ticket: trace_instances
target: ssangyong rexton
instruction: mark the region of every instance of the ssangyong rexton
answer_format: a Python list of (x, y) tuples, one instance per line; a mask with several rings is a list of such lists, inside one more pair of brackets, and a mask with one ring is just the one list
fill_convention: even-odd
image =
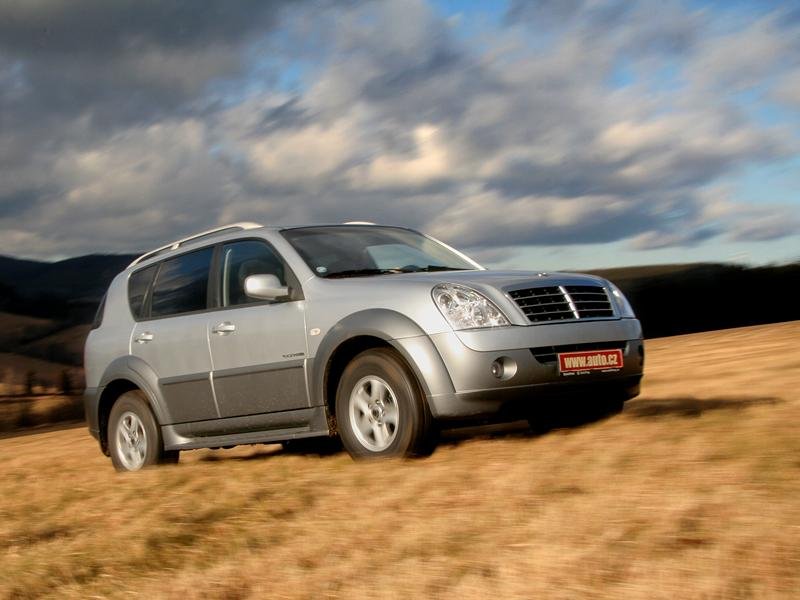
[(111, 282), (85, 346), (86, 410), (90, 430), (118, 470), (136, 470), (147, 465), (177, 460), (179, 450), (337, 435), (353, 457), (414, 455), (429, 449), (432, 431), (439, 422), (477, 418), (530, 416), (534, 409), (580, 395), (591, 402), (619, 404), (637, 394), (644, 364), (641, 327), (623, 294), (609, 281), (589, 275), (487, 270), (463, 254), (430, 237), (408, 229), (363, 223), (279, 228), (242, 222), (186, 238), (141, 256)]

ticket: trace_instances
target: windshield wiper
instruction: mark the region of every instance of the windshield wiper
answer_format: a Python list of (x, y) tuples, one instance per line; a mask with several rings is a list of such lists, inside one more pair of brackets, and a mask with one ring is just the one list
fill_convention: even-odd
[(468, 269), (456, 267), (451, 267), (443, 265), (428, 265), (424, 267), (414, 265), (416, 266), (409, 266), (401, 268), (401, 272), (407, 273), (414, 272), (426, 272), (447, 271), (451, 271), (466, 270)]
[(423, 272), (445, 271), (468, 270), (464, 268), (450, 267), (443, 265), (428, 265), (424, 267), (413, 265), (408, 265), (403, 267), (383, 269), (375, 268), (351, 269), (334, 272), (326, 275), (325, 278), (336, 278), (355, 277), (388, 274)]
[(405, 272), (399, 269), (389, 269), (368, 268), (364, 269), (354, 269), (338, 271), (333, 273), (327, 274), (325, 278), (337, 278), (354, 277), (375, 275), (397, 273)]

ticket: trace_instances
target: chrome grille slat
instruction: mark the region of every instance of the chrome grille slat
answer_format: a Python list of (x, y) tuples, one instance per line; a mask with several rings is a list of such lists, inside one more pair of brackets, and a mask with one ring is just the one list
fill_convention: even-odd
[(573, 314), (571, 310), (565, 309), (567, 310), (549, 311), (522, 311), (528, 316), (541, 316), (555, 314), (569, 314), (571, 317)]
[(562, 298), (557, 300), (545, 302), (532, 302), (528, 299), (517, 300), (517, 304), (521, 306), (548, 306), (558, 304), (564, 304), (564, 299)]
[(605, 289), (601, 286), (581, 285), (568, 285), (564, 286), (551, 286), (528, 288), (507, 292), (531, 322), (542, 322), (614, 317), (613, 309)]

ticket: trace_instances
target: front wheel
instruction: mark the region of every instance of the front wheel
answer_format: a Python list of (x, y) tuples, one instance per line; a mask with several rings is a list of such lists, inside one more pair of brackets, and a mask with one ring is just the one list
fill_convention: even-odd
[(346, 368), (339, 383), (336, 399), (336, 411), (337, 425), (343, 446), (353, 458), (377, 458), (420, 455), (428, 454), (432, 449), (432, 418), (426, 402), (413, 375), (395, 351), (389, 349), (379, 348), (366, 351), (356, 356)]
[(113, 465), (117, 471), (136, 471), (146, 467), (160, 463), (177, 463), (179, 454), (177, 451), (164, 451), (160, 429), (152, 412), (142, 393), (136, 389), (121, 395), (112, 408), (109, 418), (108, 431), (109, 451)]

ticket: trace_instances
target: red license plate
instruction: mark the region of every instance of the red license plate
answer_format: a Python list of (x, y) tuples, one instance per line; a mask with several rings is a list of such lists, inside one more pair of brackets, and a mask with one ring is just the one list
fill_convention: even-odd
[(623, 366), (623, 354), (621, 349), (614, 349), (612, 350), (598, 350), (577, 352), (561, 353), (558, 354), (559, 370), (561, 374), (575, 374), (584, 372), (595, 371), (613, 372), (620, 370)]

